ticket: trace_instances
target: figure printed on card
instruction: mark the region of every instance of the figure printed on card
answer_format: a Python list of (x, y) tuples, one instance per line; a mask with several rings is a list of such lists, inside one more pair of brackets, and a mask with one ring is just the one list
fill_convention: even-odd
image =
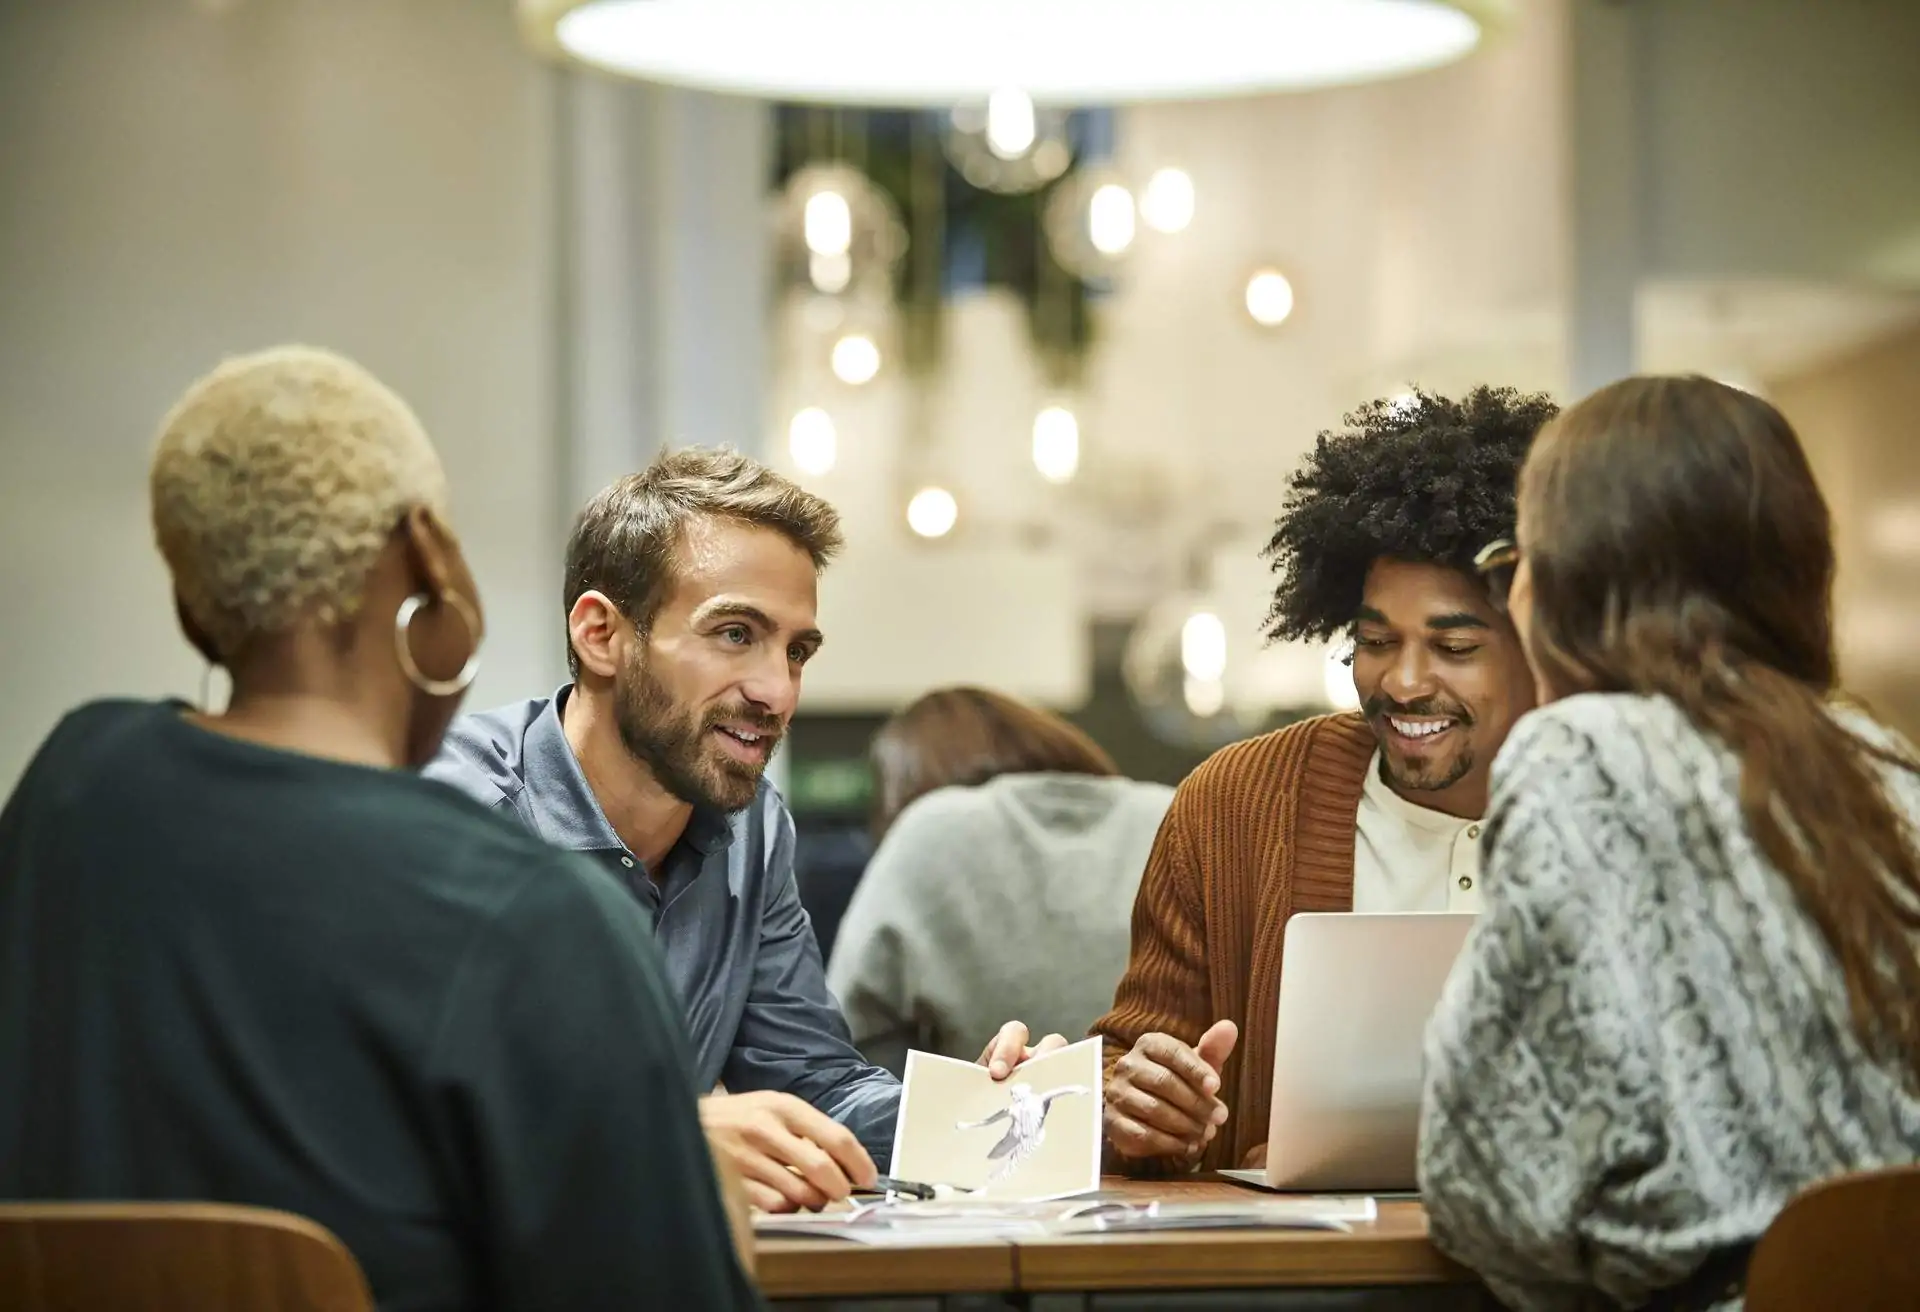
[(1069, 1096), (1089, 1096), (1093, 1090), (1080, 1085), (1062, 1087), (1043, 1094), (1036, 1094), (1029, 1083), (1017, 1082), (1009, 1086), (1010, 1105), (981, 1120), (956, 1124), (959, 1131), (983, 1128), (1005, 1121), (1008, 1125), (1005, 1133), (986, 1155), (998, 1164), (988, 1177), (989, 1184), (1004, 1179), (1028, 1160), (1039, 1148), (1044, 1140), (1046, 1119), (1050, 1106), (1056, 1099)]

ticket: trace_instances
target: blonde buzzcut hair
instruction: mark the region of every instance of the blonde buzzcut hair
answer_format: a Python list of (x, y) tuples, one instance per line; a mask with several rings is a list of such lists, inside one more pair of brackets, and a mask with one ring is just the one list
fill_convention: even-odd
[(155, 535), (184, 611), (227, 660), (253, 638), (285, 632), (302, 621), (330, 624), (352, 619), (359, 612), (372, 568), (402, 518), (417, 505), (445, 513), (445, 471), (416, 416), (402, 399), (356, 363), (325, 350), (288, 345), (228, 360), (191, 386), (164, 420), (151, 467), (150, 494)]

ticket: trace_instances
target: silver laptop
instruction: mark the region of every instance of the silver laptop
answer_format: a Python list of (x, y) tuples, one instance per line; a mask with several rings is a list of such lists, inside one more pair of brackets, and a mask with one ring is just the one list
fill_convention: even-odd
[(1266, 1170), (1225, 1173), (1275, 1189), (1317, 1192), (1390, 1192), (1416, 1189), (1416, 1149), (1423, 1069), (1422, 1034), (1475, 916), (1462, 913), (1401, 914), (1309, 913), (1293, 915), (1285, 929)]

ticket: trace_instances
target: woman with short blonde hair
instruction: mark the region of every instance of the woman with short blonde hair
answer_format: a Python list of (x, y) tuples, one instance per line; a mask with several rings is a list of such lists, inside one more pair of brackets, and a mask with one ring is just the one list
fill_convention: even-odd
[(356, 364), (323, 351), (292, 346), (228, 361), (192, 387), (164, 421), (150, 474), (154, 527), (188, 641), (232, 676), (231, 702), (219, 713), (174, 702), (95, 701), (55, 728), (0, 814), (0, 1199), (206, 1200), (274, 1207), (314, 1218), (347, 1243), (382, 1309), (737, 1306), (755, 1301), (733, 1253), (686, 1073), (685, 1040), (645, 922), (613, 883), (412, 771), (431, 756), (477, 668), (484, 623), (475, 586), (445, 516), (446, 478), (419, 421), (399, 398)]

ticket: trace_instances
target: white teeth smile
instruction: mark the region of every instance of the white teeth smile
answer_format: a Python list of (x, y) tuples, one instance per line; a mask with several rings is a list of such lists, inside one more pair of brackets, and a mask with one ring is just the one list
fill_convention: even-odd
[(747, 745), (757, 745), (762, 739), (762, 735), (721, 727), (722, 732)]
[(1389, 722), (1395, 731), (1406, 737), (1417, 738), (1430, 737), (1451, 727), (1451, 721), (1415, 721), (1389, 717)]

